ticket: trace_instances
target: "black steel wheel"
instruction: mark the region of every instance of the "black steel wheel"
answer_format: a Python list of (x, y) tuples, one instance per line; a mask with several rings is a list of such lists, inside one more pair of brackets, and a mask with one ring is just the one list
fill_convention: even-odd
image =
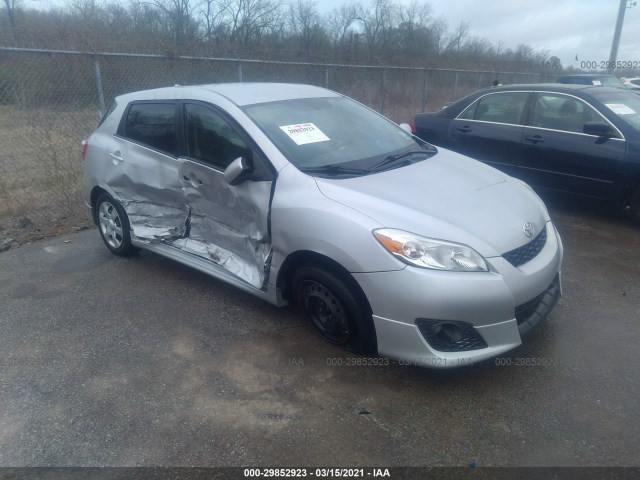
[(375, 332), (370, 309), (365, 299), (360, 298), (359, 292), (355, 292), (352, 283), (342, 275), (314, 266), (306, 266), (297, 270), (293, 279), (293, 290), (296, 302), (304, 311), (314, 332), (329, 343), (340, 346), (351, 352), (362, 353), (374, 353), (376, 349)]

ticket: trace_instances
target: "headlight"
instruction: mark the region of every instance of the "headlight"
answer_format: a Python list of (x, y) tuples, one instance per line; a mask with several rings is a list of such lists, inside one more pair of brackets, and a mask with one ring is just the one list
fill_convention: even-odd
[(401, 260), (409, 264), (424, 268), (452, 271), (489, 271), (483, 257), (470, 247), (460, 244), (422, 237), (405, 231), (393, 229), (377, 229), (372, 232), (379, 242), (392, 254)]

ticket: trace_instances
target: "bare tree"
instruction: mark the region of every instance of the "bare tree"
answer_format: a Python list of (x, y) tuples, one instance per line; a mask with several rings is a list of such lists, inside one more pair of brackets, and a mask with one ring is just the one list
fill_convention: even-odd
[(311, 38), (314, 26), (318, 23), (319, 19), (316, 0), (293, 0), (289, 5), (290, 22), (293, 31), (299, 35), (302, 39), (305, 49), (309, 50), (311, 46)]
[(454, 31), (449, 38), (448, 43), (445, 50), (450, 53), (459, 53), (466, 38), (468, 34), (469, 30), (469, 24), (466, 22), (460, 22)]
[(14, 44), (17, 43), (16, 22), (16, 11), (20, 6), (20, 0), (4, 0), (4, 4), (8, 19), (11, 32), (11, 37)]
[(347, 4), (332, 10), (324, 17), (324, 23), (327, 34), (333, 45), (335, 47), (343, 44), (348, 33), (349, 29), (358, 18), (359, 5), (355, 4)]
[(243, 45), (247, 46), (252, 38), (258, 40), (264, 31), (272, 27), (279, 17), (279, 10), (283, 7), (279, 0), (233, 0), (230, 4), (227, 10), (230, 24), (230, 41), (233, 42), (240, 40)]
[(193, 21), (192, 12), (193, 9), (192, 0), (151, 0), (151, 4), (158, 8), (163, 14), (167, 23), (167, 28), (177, 45), (183, 45), (186, 41), (195, 31), (195, 26)]
[(428, 28), (429, 32), (429, 36), (435, 53), (439, 55), (443, 50), (444, 43), (447, 35), (448, 27), (446, 20), (441, 18), (437, 18), (431, 22)]
[(400, 24), (404, 24), (407, 28), (412, 30), (418, 28), (427, 26), (430, 18), (432, 10), (430, 4), (424, 2), (419, 0), (413, 0), (407, 4), (400, 4), (398, 10), (399, 20)]
[(397, 9), (397, 7), (393, 0), (374, 0), (370, 8), (361, 6), (358, 18), (362, 25), (369, 53), (371, 56), (375, 52), (380, 53), (379, 50), (384, 50), (388, 43), (391, 31), (395, 25)]
[(226, 26), (225, 17), (231, 4), (231, 0), (203, 0), (199, 6), (198, 12), (202, 18), (204, 27), (204, 37), (207, 41), (211, 41), (215, 33), (216, 41), (220, 41), (220, 33), (224, 31)]
[(398, 14), (397, 39), (394, 46), (398, 53), (410, 56), (417, 57), (421, 56), (420, 53), (427, 54), (429, 49), (429, 38), (427, 26), (431, 15), (431, 8), (429, 4), (418, 0), (414, 0), (407, 4), (400, 3), (398, 7)]

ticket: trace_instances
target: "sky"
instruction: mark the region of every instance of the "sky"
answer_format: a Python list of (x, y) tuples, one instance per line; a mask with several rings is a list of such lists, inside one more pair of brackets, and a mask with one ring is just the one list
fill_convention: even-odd
[[(446, 20), (451, 30), (462, 21), (470, 23), (469, 35), (487, 38), (494, 45), (503, 42), (505, 48), (515, 49), (518, 44), (527, 44), (537, 50), (546, 50), (550, 55), (559, 57), (563, 65), (579, 68), (582, 61), (608, 61), (619, 8), (620, 0), (432, 0), (427, 2), (431, 5), (433, 14)], [(640, 0), (638, 6), (627, 9), (617, 59), (640, 63)], [(319, 7), (327, 10), (346, 2), (342, 0), (319, 0)], [(574, 61), (577, 54), (579, 61)]]
[[(469, 35), (487, 38), (494, 45), (503, 44), (503, 48), (516, 48), (518, 44), (527, 44), (537, 50), (545, 50), (550, 55), (559, 57), (563, 65), (581, 68), (581, 62), (588, 61), (600, 62), (609, 60), (610, 53), (620, 0), (429, 0), (433, 14), (446, 20), (451, 30), (462, 21), (469, 24)], [(627, 9), (617, 59), (640, 63), (640, 5)], [(66, 0), (23, 0), (23, 5), (41, 8), (47, 5), (64, 5)], [(317, 0), (320, 12), (326, 12), (351, 0)], [(365, 5), (371, 0), (361, 0)]]

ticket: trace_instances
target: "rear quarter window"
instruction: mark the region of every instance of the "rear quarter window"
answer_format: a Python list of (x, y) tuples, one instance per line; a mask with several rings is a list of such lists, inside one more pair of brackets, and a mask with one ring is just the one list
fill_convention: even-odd
[(123, 121), (121, 136), (164, 153), (176, 156), (177, 152), (176, 119), (176, 103), (148, 103), (133, 103), (126, 112)]

